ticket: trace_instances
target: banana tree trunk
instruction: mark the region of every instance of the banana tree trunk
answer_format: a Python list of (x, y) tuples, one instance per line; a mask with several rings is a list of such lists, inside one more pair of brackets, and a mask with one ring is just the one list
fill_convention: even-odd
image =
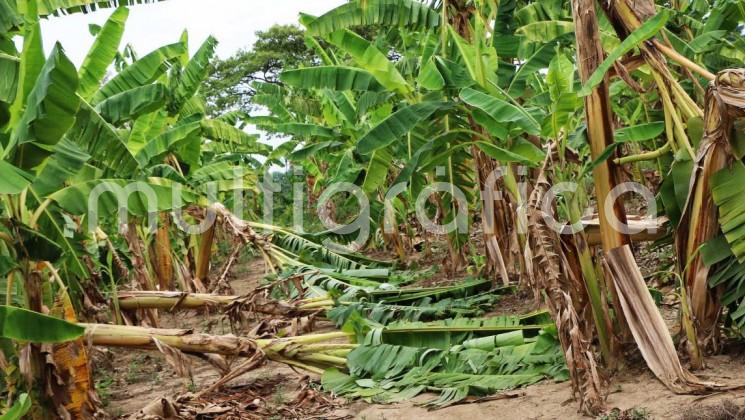
[[(594, 417), (605, 410), (605, 397), (591, 345), (593, 334), (593, 324), (586, 319), (586, 314), (591, 311), (595, 315), (603, 315), (602, 311), (595, 311), (588, 306), (593, 301), (585, 285), (581, 283), (581, 268), (576, 267), (580, 262), (572, 263), (572, 255), (578, 252), (570, 244), (564, 248), (558, 233), (547, 226), (541, 204), (550, 186), (545, 171), (551, 160), (547, 159), (539, 175), (527, 204), (529, 218), (528, 235), (529, 246), (525, 248), (526, 261), (533, 263), (529, 269), (534, 279), (536, 289), (540, 291), (556, 325), (559, 339), (566, 356), (567, 365), (572, 386), (572, 393), (578, 397), (581, 412)], [(596, 325), (604, 355), (607, 351), (607, 330), (604, 322), (600, 319), (596, 319)]]
[[(576, 32), (578, 70), (581, 81), (585, 83), (604, 59), (604, 54), (600, 41), (599, 28), (593, 0), (572, 0), (573, 10)], [(596, 159), (614, 142), (612, 117), (609, 99), (608, 83), (607, 76), (604, 81), (597, 85), (588, 96), (584, 97), (588, 139), (590, 143), (592, 158)], [(614, 227), (609, 216), (604, 210), (604, 205), (613, 188), (619, 183), (620, 169), (613, 161), (613, 155), (596, 166), (593, 172), (598, 206), (600, 237), (603, 248), (606, 252), (630, 243), (628, 236)], [(612, 206), (613, 214), (620, 223), (627, 223), (622, 200), (617, 199)]]
[[(146, 262), (143, 249), (143, 245), (137, 232), (137, 225), (132, 219), (126, 227), (125, 237), (127, 241), (132, 260), (133, 273), (136, 281), (135, 286), (143, 290), (153, 290), (153, 285), (147, 269)], [(152, 309), (144, 310), (144, 314), (151, 326), (158, 326), (158, 321), (157, 312)]]
[(163, 211), (160, 215), (160, 223), (156, 233), (155, 242), (156, 271), (158, 276), (160, 290), (172, 290), (174, 273), (173, 269), (172, 252), (169, 232), (170, 220), (169, 214)]
[(208, 283), (208, 279), (212, 249), (214, 241), (216, 224), (214, 223), (200, 236), (194, 281), (198, 291), (206, 291), (206, 286)]
[(508, 285), (510, 281), (508, 266), (514, 270), (513, 260), (510, 256), (511, 242), (512, 236), (508, 228), (507, 218), (513, 213), (504, 207), (508, 206), (504, 198), (497, 200), (495, 196), (496, 190), (496, 185), (488, 185), (491, 179), (490, 175), (497, 170), (497, 163), (473, 146), (472, 151), (482, 202), (482, 227), (484, 239), (485, 253), (487, 257), (487, 269), (494, 279), (495, 287), (497, 275), (504, 285)]
[(732, 161), (730, 139), (735, 117), (745, 115), (745, 103), (737, 103), (736, 93), (745, 89), (745, 70), (725, 70), (719, 74), (707, 91), (704, 120), (705, 130), (691, 178), (691, 187), (684, 212), (676, 232), (676, 243), (679, 268), (683, 275), (685, 287), (690, 297), (691, 313), (698, 339), (698, 345), (705, 350), (714, 351), (719, 350), (719, 330), (718, 323), (721, 312), (718, 290), (708, 288), (708, 280), (709, 268), (705, 265), (699, 251), (701, 245), (718, 235), (720, 230), (716, 206), (714, 202), (710, 185), (712, 176)]
[[(304, 369), (321, 375), (326, 367), (345, 368), (346, 358), (339, 355), (352, 350), (357, 345), (347, 342), (352, 334), (340, 331), (274, 339), (253, 339), (231, 335), (212, 335), (193, 332), (187, 329), (163, 329), (103, 324), (78, 324), (86, 328), (86, 335), (93, 345), (158, 350), (156, 341), (183, 352), (201, 354), (207, 353), (231, 356), (250, 357), (254, 362), (250, 366), (257, 366), (264, 357), (279, 362)], [(225, 377), (234, 377), (231, 372)]]
[(630, 250), (629, 245), (607, 252), (607, 261), (619, 294), (621, 304), (626, 314), (632, 334), (647, 365), (659, 380), (675, 393), (699, 393), (707, 389), (711, 389), (713, 384), (703, 382), (682, 366), (667, 327), (648, 290), (646, 284)]
[[(612, 156), (596, 166), (593, 171), (596, 197), (599, 217), (600, 240), (605, 253), (630, 243), (629, 237), (622, 232), (618, 224), (625, 224), (627, 220), (623, 202), (618, 196), (612, 203), (611, 212), (607, 211), (606, 201), (611, 197), (612, 190), (620, 183), (620, 169), (614, 162)], [(594, 0), (572, 0), (572, 9), (576, 32), (578, 70), (581, 81), (585, 84), (604, 58)], [(603, 81), (593, 88), (590, 94), (584, 98), (586, 116), (587, 134), (590, 144), (592, 160), (598, 159), (605, 150), (614, 142), (611, 110), (609, 99), (608, 80), (607, 74)], [(617, 326), (617, 333), (623, 338), (628, 338), (630, 334), (624, 318), (624, 313), (619, 303), (614, 283), (611, 279), (610, 273), (606, 273), (606, 286), (611, 295)]]
[(180, 310), (198, 309), (208, 307), (216, 307), (226, 309), (232, 305), (237, 304), (245, 305), (246, 309), (253, 312), (276, 316), (295, 317), (307, 316), (327, 307), (333, 306), (331, 299), (318, 302), (293, 304), (288, 302), (268, 299), (260, 295), (252, 296), (237, 296), (176, 292), (148, 291), (131, 291), (129, 292), (119, 292), (118, 297), (119, 306), (122, 310), (159, 309), (171, 311)]
[[(519, 250), (524, 248), (524, 235), (516, 229), (517, 225), (516, 221), (520, 214), (516, 212), (517, 206), (513, 206), (509, 199), (513, 199), (515, 203), (519, 202), (520, 197), (511, 197), (504, 193), (500, 200), (495, 200), (495, 189), (497, 180), (494, 175), (495, 171), (500, 170), (499, 163), (474, 146), (472, 152), (475, 173), (478, 181), (480, 198), (482, 202), (482, 226), (484, 238), (484, 251), (487, 257), (487, 267), (494, 279), (495, 285), (497, 277), (501, 278), (503, 284), (508, 285), (510, 281), (509, 275), (511, 271), (519, 275), (521, 283), (530, 285), (531, 277), (526, 275), (526, 265)], [(451, 24), (457, 33), (468, 42), (472, 42), (474, 37), (471, 26), (470, 20), (474, 13), (473, 8), (464, 1), (453, 1), (451, 5), (453, 9), (452, 16), (448, 16), (448, 3), (443, 4), (443, 13), (445, 18), (449, 18)], [(477, 133), (484, 134), (483, 129), (469, 116), (469, 123), (471, 130)], [(500, 169), (511, 172), (503, 176), (512, 178), (512, 168), (508, 165)], [(486, 80), (476, 80), (481, 86), (486, 85)], [(518, 195), (520, 191), (513, 191)], [(504, 187), (504, 182), (499, 183)]]

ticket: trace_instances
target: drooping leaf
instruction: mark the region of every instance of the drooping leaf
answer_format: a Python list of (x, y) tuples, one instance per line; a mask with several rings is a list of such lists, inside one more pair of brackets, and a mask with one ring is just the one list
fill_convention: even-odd
[(9, 32), (19, 30), (23, 22), (22, 17), (18, 13), (14, 4), (9, 2), (9, 0), (0, 0), (0, 35), (5, 35)]
[(135, 88), (119, 93), (108, 98), (99, 103), (96, 107), (96, 111), (109, 123), (114, 125), (118, 125), (123, 122), (128, 121), (135, 120), (142, 115), (153, 112), (161, 108), (166, 102), (167, 93), (166, 88), (163, 84), (158, 83), (154, 83)]
[(445, 80), (436, 65), (434, 60), (427, 60), (422, 66), (417, 79), (418, 84), (426, 89), (436, 91), (442, 89), (445, 85)]
[(443, 78), (446, 86), (459, 89), (472, 86), (476, 83), (469, 75), (466, 69), (459, 63), (437, 56), (434, 57), (434, 58), (437, 69)]
[(280, 80), (287, 85), (299, 88), (310, 89), (329, 89), (339, 91), (353, 90), (356, 91), (379, 91), (383, 90), (383, 86), (379, 84), (372, 74), (368, 72), (354, 67), (332, 66), (313, 67), (284, 70), (280, 76)]
[(220, 120), (215, 120), (203, 119), (201, 123), (202, 132), (205, 137), (218, 142), (230, 143), (245, 147), (240, 150), (247, 151), (252, 148), (255, 152), (268, 153), (269, 151), (266, 145), (257, 142), (259, 136), (250, 134), (232, 125)]
[(74, 122), (79, 103), (76, 93), (78, 82), (75, 67), (65, 55), (60, 45), (56, 44), (45, 64), (28, 98), (25, 111), (12, 133), (11, 144), (22, 145), (33, 142), (43, 145), (52, 146), (57, 143)]
[(0, 194), (17, 194), (24, 190), (30, 183), (32, 176), (26, 173), (20, 169), (3, 160), (0, 160), (0, 173), (2, 173), (2, 177), (0, 177)]
[(525, 156), (484, 141), (480, 141), (475, 143), (478, 148), (492, 158), (499, 162), (507, 163), (512, 162), (517, 162), (529, 164), (535, 164), (543, 160), (535, 156), (540, 154), (540, 149), (536, 152), (532, 150), (529, 151), (535, 154), (532, 157)]
[(314, 124), (296, 123), (282, 123), (274, 126), (273, 129), (279, 132), (293, 135), (307, 138), (310, 137), (315, 137), (332, 138), (336, 136), (333, 130), (329, 128)]
[(626, 127), (616, 130), (614, 137), (616, 142), (640, 142), (650, 140), (659, 137), (664, 132), (665, 128), (664, 122), (653, 122)]
[[(181, 188), (178, 184), (162, 178), (150, 178), (146, 181), (134, 181), (119, 179), (100, 179), (73, 184), (48, 196), (64, 210), (75, 215), (87, 214), (89, 219), (93, 213), (100, 217), (114, 215), (121, 211), (127, 214), (143, 217), (154, 212), (159, 212), (173, 210), (178, 203), (174, 198), (174, 188)], [(182, 194), (176, 194), (176, 200), (181, 199), (181, 206), (195, 201), (194, 193), (182, 187)]]
[(373, 75), (378, 82), (386, 88), (404, 94), (410, 92), (411, 88), (395, 66), (377, 47), (355, 33), (348, 30), (341, 31), (332, 33), (329, 38), (330, 42), (337, 46), (349, 54), (359, 66)]
[(392, 143), (411, 130), (418, 124), (429, 118), (432, 114), (448, 105), (447, 103), (437, 102), (423, 102), (404, 107), (392, 114), (370, 130), (360, 138), (357, 144), (357, 151), (363, 154), (367, 154), (386, 146)]
[(144, 167), (155, 158), (175, 149), (183, 142), (191, 138), (201, 132), (201, 123), (198, 121), (181, 125), (173, 128), (165, 132), (161, 135), (151, 140), (135, 155), (135, 159), (139, 162), (140, 167)]
[(365, 175), (362, 186), (363, 191), (368, 194), (371, 194), (384, 184), (389, 171), (389, 167), (391, 163), (392, 159), (391, 153), (384, 148), (379, 148), (372, 152), (369, 160), (365, 169)]
[(538, 135), (540, 132), (540, 126), (534, 118), (522, 108), (490, 95), (470, 88), (461, 90), (460, 95), (461, 100), (470, 105), (480, 109), (485, 112), (498, 122), (511, 122), (516, 124), (527, 133)]
[(550, 20), (552, 21), (539, 21), (530, 23), (517, 29), (517, 33), (522, 34), (527, 40), (535, 42), (549, 42), (563, 35), (574, 32), (574, 23), (569, 21)]
[(741, 199), (745, 191), (745, 165), (738, 161), (734, 161), (730, 168), (725, 168), (713, 175), (711, 183), (713, 199), (719, 210), (719, 222), (721, 229), (730, 245), (733, 253), (740, 263), (745, 263), (745, 221), (745, 202)]
[[(0, 72), (3, 76), (0, 80), (0, 102), (4, 102), (8, 104), (12, 103), (15, 99), (18, 89), (18, 85), (20, 73), (20, 60), (16, 57), (11, 56), (6, 54), (0, 53)], [(0, 126), (4, 124), (0, 121)]]
[(84, 328), (78, 325), (67, 322), (63, 320), (31, 311), (22, 308), (0, 305), (0, 336), (14, 340), (38, 343), (56, 343), (68, 341), (82, 336)]
[(540, 70), (547, 68), (556, 54), (556, 42), (550, 42), (540, 46), (524, 63), (522, 63), (512, 79), (507, 90), (511, 95), (521, 92), (524, 85), (524, 81), (529, 75), (534, 74)]
[(67, 134), (67, 139), (75, 143), (95, 160), (102, 163), (116, 173), (126, 174), (130, 176), (137, 167), (137, 162), (117, 131), (109, 124), (88, 104), (82, 101), (73, 126)]
[(142, 116), (135, 121), (130, 132), (129, 138), (127, 140), (126, 145), (132, 154), (138, 153), (144, 147), (148, 140), (161, 134), (167, 122), (168, 117), (164, 109)]
[(323, 141), (325, 142), (316, 143), (300, 149), (293, 151), (290, 155), (290, 159), (297, 162), (301, 161), (315, 155), (320, 152), (324, 150), (336, 148), (342, 145), (342, 143), (335, 141)]
[(75, 143), (66, 139), (63, 139), (55, 145), (53, 154), (45, 162), (43, 167), (35, 178), (31, 187), (35, 193), (40, 197), (45, 197), (49, 194), (59, 189), (67, 181), (77, 173), (91, 157)]

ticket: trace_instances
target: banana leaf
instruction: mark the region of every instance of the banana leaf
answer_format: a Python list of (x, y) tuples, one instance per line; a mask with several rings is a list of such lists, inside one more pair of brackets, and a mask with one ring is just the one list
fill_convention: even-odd
[(79, 337), (84, 333), (84, 328), (78, 325), (70, 323), (60, 319), (24, 309), (15, 307), (0, 305), (0, 337), (21, 341), (39, 343), (55, 343), (69, 341)]
[(355, 1), (349, 2), (333, 9), (308, 23), (307, 28), (310, 35), (323, 36), (339, 30), (358, 26), (379, 25), (386, 27), (396, 26), (422, 30), (438, 28), (440, 21), (439, 12), (431, 8), (426, 3), (410, 0), (369, 0), (363, 2)]
[(410, 347), (385, 344), (373, 345), (366, 343), (355, 348), (347, 357), (348, 375), (336, 369), (327, 369), (322, 376), (322, 386), (328, 391), (351, 398), (363, 398), (372, 402), (388, 403), (411, 398), (427, 390), (439, 392), (439, 396), (423, 404), (439, 409), (462, 400), (469, 395), (481, 396), (534, 383), (547, 378), (566, 380), (568, 375), (562, 351), (554, 332), (546, 329), (533, 339), (527, 340), (515, 333), (489, 338), (494, 345), (484, 345), (480, 348), (458, 345), (443, 349), (433, 349), (425, 347)]

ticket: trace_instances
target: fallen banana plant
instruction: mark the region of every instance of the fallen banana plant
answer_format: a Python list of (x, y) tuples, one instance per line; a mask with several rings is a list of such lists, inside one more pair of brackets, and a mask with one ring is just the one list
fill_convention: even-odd
[(258, 354), (261, 359), (266, 358), (301, 368), (319, 374), (329, 366), (343, 367), (346, 362), (343, 356), (356, 344), (344, 343), (327, 343), (336, 340), (347, 340), (353, 334), (339, 331), (285, 338), (267, 339), (257, 339), (232, 335), (215, 335), (196, 333), (188, 329), (168, 329), (102, 324), (78, 324), (85, 328), (86, 339), (93, 345), (159, 350), (156, 341), (185, 353), (201, 354), (208, 353), (231, 356), (255, 358)]
[(420, 346), (406, 346), (387, 344), (376, 341), (375, 332), (369, 334), (364, 343), (353, 350), (347, 355), (348, 374), (333, 368), (326, 371), (321, 379), (324, 389), (349, 398), (360, 398), (376, 402), (392, 402), (408, 400), (425, 391), (439, 392), (439, 396), (423, 404), (429, 407), (440, 408), (457, 403), (469, 396), (481, 396), (534, 383), (550, 377), (555, 380), (566, 380), (568, 376), (562, 352), (554, 332), (541, 330), (535, 338), (525, 338), (521, 329), (511, 332), (457, 341), (444, 348), (432, 348), (436, 343), (422, 342)]
[(217, 308), (221, 310), (229, 310), (233, 307), (244, 307), (247, 311), (271, 315), (293, 317), (306, 316), (317, 312), (322, 309), (330, 308), (334, 302), (329, 298), (320, 300), (316, 299), (294, 303), (290, 302), (270, 299), (260, 295), (239, 296), (235, 295), (218, 295), (182, 292), (142, 291), (130, 291), (126, 292), (119, 292), (118, 297), (119, 307), (123, 310), (133, 310), (149, 308), (171, 311), (208, 308)]
[[(454, 403), (470, 395), (481, 395), (537, 382), (547, 377), (562, 380), (566, 378), (564, 359), (551, 325), (545, 324), (547, 312), (537, 312), (522, 316), (503, 316), (479, 319), (459, 318), (427, 323), (395, 323), (389, 326), (377, 326), (365, 321), (358, 314), (348, 326), (358, 333), (338, 331), (292, 337), (263, 339), (230, 335), (213, 335), (196, 333), (187, 329), (167, 329), (99, 324), (79, 324), (86, 328), (86, 340), (93, 345), (149, 349), (162, 351), (173, 365), (183, 354), (202, 355), (209, 353), (246, 359), (225, 373), (222, 378), (203, 392), (209, 392), (246, 372), (259, 367), (268, 359), (314, 373), (323, 375), (327, 389), (352, 397), (365, 396), (364, 392), (351, 392), (349, 378), (370, 375), (374, 382), (384, 378), (390, 386), (377, 382), (359, 386), (374, 388), (380, 385), (380, 396), (388, 401), (407, 395), (413, 396), (426, 390), (442, 391), (442, 396), (431, 405), (441, 407)], [(333, 384), (342, 378), (345, 385), (342, 389)], [(352, 376), (346, 376), (341, 370), (348, 370)], [(356, 384), (370, 381), (351, 381)]]
[[(477, 316), (498, 301), (500, 295), (513, 290), (512, 286), (489, 291), (490, 282), (486, 280), (476, 280), (448, 286), (408, 288), (399, 289), (395, 288), (368, 290), (356, 287), (335, 300), (326, 290), (317, 288), (317, 281), (322, 277), (327, 283), (320, 283), (328, 287), (335, 273), (306, 272), (300, 276), (307, 285), (292, 280), (292, 276), (269, 285), (263, 286), (244, 296), (207, 294), (172, 291), (120, 291), (116, 296), (119, 309), (129, 311), (144, 309), (157, 309), (169, 311), (209, 308), (230, 312), (251, 312), (291, 318), (313, 315), (326, 310), (334, 309), (328, 316), (340, 325), (345, 322), (349, 313), (356, 311), (371, 316), (373, 321), (384, 323), (391, 319), (416, 320), (440, 319), (457, 315)], [(270, 291), (276, 288), (286, 288), (290, 283), (297, 295), (306, 295), (310, 289), (315, 296), (286, 301), (270, 298)]]

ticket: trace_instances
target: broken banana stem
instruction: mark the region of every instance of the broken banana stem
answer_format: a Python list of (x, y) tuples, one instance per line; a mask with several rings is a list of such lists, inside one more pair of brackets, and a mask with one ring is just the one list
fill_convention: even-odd
[[(259, 353), (264, 354), (268, 359), (300, 367), (313, 366), (312, 372), (321, 371), (326, 367), (333, 366), (342, 368), (346, 366), (346, 355), (357, 346), (348, 342), (353, 334), (340, 331), (274, 339), (255, 339), (230, 335), (215, 335), (195, 333), (187, 329), (167, 329), (101, 324), (81, 324), (86, 330), (86, 338), (92, 345), (158, 350), (157, 341), (184, 352), (191, 353), (212, 353), (221, 355), (251, 357)], [(346, 343), (337, 341), (346, 340)]]
[(321, 309), (327, 309), (333, 307), (333, 301), (329, 298), (302, 300), (296, 303), (281, 301), (276, 301), (258, 297), (252, 301), (245, 296), (237, 296), (179, 292), (149, 291), (133, 291), (129, 292), (118, 292), (118, 304), (121, 310), (158, 309), (171, 311), (179, 309), (197, 309), (205, 307), (227, 307), (242, 300), (249, 304), (252, 311), (269, 314), (280, 315), (300, 316), (315, 312)]

